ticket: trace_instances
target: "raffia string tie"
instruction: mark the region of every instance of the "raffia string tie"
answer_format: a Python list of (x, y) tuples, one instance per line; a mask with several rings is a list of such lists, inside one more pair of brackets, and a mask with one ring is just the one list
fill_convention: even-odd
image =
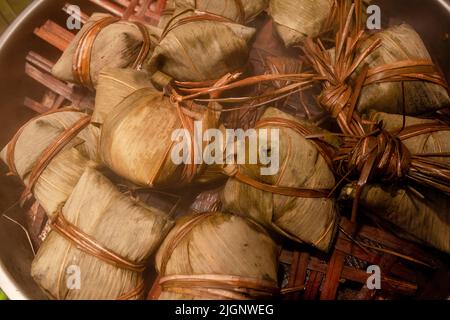
[(143, 272), (145, 269), (145, 264), (141, 263), (136, 263), (125, 258), (116, 253), (99, 243), (93, 238), (65, 219), (65, 218), (62, 212), (63, 208), (61, 204), (55, 215), (51, 222), (52, 229), (75, 245), (79, 250), (113, 266), (118, 268), (135, 272)]
[[(442, 131), (450, 131), (450, 126), (437, 122), (409, 126), (395, 132), (391, 132), (381, 129), (382, 123), (376, 124), (376, 129), (355, 143), (355, 139), (350, 139), (347, 143), (342, 152), (345, 153), (344, 158), (347, 162), (347, 168), (354, 170), (359, 174), (356, 190), (355, 198), (352, 211), (352, 222), (356, 222), (356, 214), (362, 192), (366, 184), (375, 181), (385, 181), (391, 183), (403, 179), (409, 179), (437, 189), (445, 193), (450, 194), (450, 189), (449, 185), (450, 177), (450, 164), (442, 162), (429, 160), (431, 158), (448, 157), (449, 155), (440, 153), (421, 155), (412, 154), (402, 141), (424, 134), (429, 134)], [(347, 151), (348, 146), (351, 146), (351, 152)]]
[(380, 129), (369, 135), (361, 139), (352, 152), (349, 161), (349, 168), (357, 168), (357, 171), (368, 178), (372, 178), (383, 181), (390, 181), (390, 182), (404, 178), (410, 169), (411, 161), (411, 155), (407, 147), (401, 141), (401, 140), (388, 132)]
[[(55, 215), (52, 220), (50, 225), (53, 230), (76, 246), (77, 249), (113, 266), (126, 270), (142, 273), (145, 269), (145, 265), (132, 262), (100, 244), (94, 239), (66, 220), (62, 212), (64, 204), (59, 206), (59, 207)], [(130, 291), (118, 297), (117, 300), (124, 300), (141, 299), (144, 297), (145, 285), (143, 279), (140, 279), (137, 286)]]
[(183, 294), (187, 294), (205, 299), (220, 299), (243, 300), (247, 300), (270, 299), (279, 294), (280, 290), (275, 282), (237, 276), (227, 275), (211, 275), (203, 274), (201, 275), (181, 275), (167, 276), (160, 279), (160, 284), (163, 290)]

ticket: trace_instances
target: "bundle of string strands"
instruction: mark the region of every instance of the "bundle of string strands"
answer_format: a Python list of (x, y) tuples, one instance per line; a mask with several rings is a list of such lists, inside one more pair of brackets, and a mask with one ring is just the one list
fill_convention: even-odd
[[(424, 81), (436, 84), (448, 89), (448, 85), (438, 72), (432, 61), (420, 60), (407, 60), (371, 69), (363, 63), (371, 53), (383, 44), (377, 40), (364, 50), (360, 50), (360, 45), (365, 33), (361, 26), (361, 14), (355, 11), (355, 4), (353, 4), (345, 20), (341, 22), (336, 38), (336, 47), (334, 57), (322, 44), (320, 40), (307, 39), (304, 49), (306, 55), (315, 71), (323, 78), (323, 90), (319, 98), (320, 105), (328, 111), (337, 122), (343, 134), (345, 143), (335, 157), (337, 173), (345, 178), (355, 172), (359, 175), (356, 194), (352, 212), (352, 221), (355, 222), (359, 196), (363, 188), (368, 182), (379, 181), (383, 182), (404, 179), (410, 180), (439, 190), (450, 195), (450, 165), (432, 158), (449, 157), (449, 153), (421, 154), (411, 154), (401, 140), (427, 133), (450, 130), (449, 126), (438, 121), (433, 124), (410, 126), (396, 132), (390, 132), (383, 130), (379, 124), (364, 120), (355, 110), (362, 88), (370, 84), (386, 82)], [(350, 78), (357, 68), (362, 67), (362, 71), (352, 86)]]

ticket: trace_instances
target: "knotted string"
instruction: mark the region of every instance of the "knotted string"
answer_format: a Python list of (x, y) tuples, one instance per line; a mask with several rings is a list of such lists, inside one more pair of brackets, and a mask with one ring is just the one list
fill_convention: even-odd
[[(146, 267), (144, 263), (136, 263), (125, 258), (101, 244), (92, 237), (68, 221), (64, 216), (62, 211), (64, 204), (60, 205), (51, 221), (51, 228), (61, 236), (70, 242), (79, 250), (104, 262), (118, 268), (134, 272), (141, 273), (145, 270)], [(117, 300), (122, 300), (139, 299), (143, 298), (145, 286), (142, 278), (133, 290), (118, 297)]]

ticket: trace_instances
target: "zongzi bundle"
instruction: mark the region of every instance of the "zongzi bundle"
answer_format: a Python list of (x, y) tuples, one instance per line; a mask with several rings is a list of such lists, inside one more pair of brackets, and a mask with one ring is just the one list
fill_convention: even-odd
[(277, 277), (277, 246), (262, 227), (247, 219), (229, 214), (216, 212), (185, 217), (179, 220), (162, 245), (157, 254), (156, 263), (160, 276), (160, 284), (162, 288), (161, 300), (231, 299), (240, 300), (270, 298), (278, 292)]
[(161, 78), (173, 79), (184, 82), (200, 82), (217, 80), (229, 73), (243, 70), (248, 63), (250, 42), (255, 33), (255, 29), (243, 26), (225, 18), (204, 14), (197, 15), (193, 11), (188, 9), (175, 14), (173, 18), (166, 27), (148, 65), (149, 72), (153, 74), (153, 80), (158, 87), (163, 87), (169, 80), (162, 82)]
[(221, 16), (242, 24), (250, 22), (257, 16), (267, 8), (269, 0), (175, 0), (175, 4), (176, 8), (192, 8), (202, 12), (210, 13)]
[[(204, 165), (197, 165), (192, 157), (196, 148), (203, 150), (203, 141), (194, 136), (194, 130), (195, 122), (201, 123), (203, 130), (217, 127), (218, 115), (210, 109), (192, 103), (192, 109), (181, 107), (163, 94), (147, 88), (136, 91), (126, 98), (110, 112), (103, 125), (100, 143), (100, 151), (103, 163), (116, 173), (136, 184), (143, 186), (165, 186), (170, 185), (183, 186), (193, 181), (196, 176), (203, 171)], [(181, 152), (176, 146), (190, 147), (183, 155), (182, 163), (176, 163), (172, 156), (174, 152)]]
[(116, 106), (124, 99), (137, 90), (144, 88), (153, 88), (148, 72), (131, 69), (108, 68), (101, 71), (99, 75), (98, 85), (96, 90), (95, 107), (91, 122), (97, 124), (103, 124), (104, 120), (113, 109)]
[[(450, 197), (438, 191), (427, 189), (421, 186), (414, 185), (415, 192), (401, 184), (391, 183), (387, 186), (377, 184), (365, 186), (359, 200), (360, 204), (374, 214), (390, 222), (407, 233), (436, 248), (450, 254)], [(405, 158), (420, 162), (411, 169), (409, 163), (404, 170), (412, 170), (421, 175), (429, 163), (436, 164), (444, 170), (450, 163), (448, 155), (450, 151), (450, 127), (436, 121), (425, 119), (375, 112), (371, 114), (370, 121), (382, 124), (382, 128), (398, 139), (407, 149), (406, 154), (399, 160), (402, 164)], [(355, 186), (349, 185), (342, 192), (342, 198), (355, 198)], [(439, 176), (439, 168), (433, 173)]]
[(96, 167), (98, 157), (97, 150), (100, 133), (98, 129), (89, 124), (90, 118), (85, 113), (68, 109), (62, 109), (55, 112), (39, 116), (31, 120), (20, 129), (12, 140), (1, 152), (1, 158), (9, 167), (11, 174), (17, 174), (24, 183), (28, 191), (33, 193), (35, 198), (50, 216), (62, 202), (66, 201), (86, 167)]
[[(142, 274), (149, 256), (155, 252), (164, 237), (173, 225), (169, 216), (158, 210), (135, 201), (119, 192), (112, 183), (95, 170), (87, 169), (64, 206), (60, 207), (52, 221), (52, 231), (41, 247), (32, 265), (32, 275), (35, 280), (51, 298), (70, 300), (90, 300), (139, 299), (143, 297), (144, 286)], [(69, 279), (71, 275), (79, 275), (78, 281)]]
[(157, 28), (136, 22), (122, 21), (118, 18), (105, 14), (96, 13), (92, 15), (88, 21), (78, 33), (53, 68), (52, 72), (54, 76), (62, 80), (79, 84), (92, 89), (96, 87), (99, 72), (106, 67), (129, 68), (139, 68), (150, 55), (159, 37), (160, 32)]
[[(333, 239), (337, 225), (338, 217), (337, 208), (335, 199), (328, 197), (335, 184), (335, 180), (331, 166), (331, 157), (328, 144), (304, 137), (308, 135), (325, 133), (320, 129), (306, 122), (301, 121), (274, 108), (269, 108), (264, 114), (256, 126), (259, 131), (263, 129), (279, 129), (279, 139), (272, 141), (268, 148), (272, 150), (279, 149), (279, 168), (278, 173), (271, 175), (261, 175), (259, 166), (238, 164), (238, 170), (233, 172), (223, 191), (223, 197), (224, 210), (254, 219), (261, 224), (297, 242), (304, 242), (326, 252)], [(337, 143), (334, 138), (330, 138), (330, 143)]]
[[(374, 110), (390, 113), (413, 115), (450, 106), (450, 99), (449, 94), (444, 86), (428, 81), (426, 77), (412, 81), (408, 78), (403, 81), (384, 81), (379, 73), (380, 81), (364, 86), (360, 95), (357, 110), (363, 113)], [(384, 69), (387, 76), (395, 67), (400, 68), (402, 62), (412, 61), (432, 63), (431, 57), (419, 34), (410, 26), (405, 23), (379, 32), (367, 38), (362, 44), (359, 50), (363, 51), (380, 38), (381, 42), (380, 47), (371, 53), (365, 61), (369, 68), (369, 77), (372, 70)], [(416, 67), (416, 72), (412, 66), (410, 72), (422, 73), (432, 71), (437, 72), (434, 66), (428, 67)], [(352, 77), (356, 78), (362, 70), (361, 66)]]

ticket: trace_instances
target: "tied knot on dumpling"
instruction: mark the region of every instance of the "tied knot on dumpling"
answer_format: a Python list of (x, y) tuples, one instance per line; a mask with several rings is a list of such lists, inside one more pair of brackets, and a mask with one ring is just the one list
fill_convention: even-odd
[(402, 179), (407, 175), (411, 165), (411, 153), (401, 140), (393, 134), (381, 128), (380, 124), (378, 124), (379, 128), (362, 138), (358, 142), (349, 156), (349, 168), (356, 168), (362, 177), (367, 177), (367, 179), (375, 179), (383, 181), (390, 181)]

